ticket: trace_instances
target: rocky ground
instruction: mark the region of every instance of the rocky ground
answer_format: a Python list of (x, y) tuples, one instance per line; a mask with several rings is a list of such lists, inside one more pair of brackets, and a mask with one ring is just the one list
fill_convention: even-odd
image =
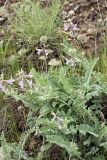
[(64, 30), (69, 33), (71, 41), (76, 45), (78, 45), (84, 50), (89, 53), (96, 53), (100, 48), (104, 39), (105, 33), (106, 35), (107, 23), (107, 1), (105, 0), (103, 0), (103, 4), (102, 1), (102, 0), (69, 0), (64, 3), (63, 11), (62, 9), (61, 16), (64, 23)]

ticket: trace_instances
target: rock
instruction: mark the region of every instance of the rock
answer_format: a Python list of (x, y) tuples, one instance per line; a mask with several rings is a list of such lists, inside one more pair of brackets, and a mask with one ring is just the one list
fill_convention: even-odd
[(79, 7), (77, 4), (74, 8), (74, 11), (76, 11), (80, 8)]
[(79, 34), (78, 36), (78, 40), (83, 44), (88, 42), (89, 38), (86, 33), (82, 34)]
[(89, 28), (87, 31), (87, 35), (95, 35), (96, 31), (96, 29), (94, 28)]
[(73, 5), (73, 3), (71, 3), (70, 2), (69, 7), (72, 7)]
[(68, 6), (69, 5), (69, 1), (65, 1), (64, 6)]
[(68, 16), (68, 15), (66, 11), (62, 11), (61, 14), (62, 19), (65, 20)]
[(65, 9), (65, 11), (69, 12), (71, 8), (72, 7), (66, 6)]
[(71, 10), (68, 12), (69, 16), (74, 16), (75, 14), (74, 10)]
[(24, 48), (23, 48), (18, 51), (18, 55), (22, 56), (26, 54), (28, 50)]
[(91, 10), (92, 11), (96, 10), (92, 7)]
[(61, 64), (61, 62), (59, 60), (55, 59), (51, 59), (48, 64), (48, 65), (53, 66), (60, 66)]
[(44, 61), (48, 58), (45, 56), (41, 56), (40, 55), (39, 60)]

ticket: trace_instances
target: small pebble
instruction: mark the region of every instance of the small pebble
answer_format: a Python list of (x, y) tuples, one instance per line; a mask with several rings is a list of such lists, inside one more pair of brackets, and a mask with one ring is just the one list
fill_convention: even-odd
[(68, 6), (69, 5), (69, 1), (65, 1), (64, 6)]
[(62, 11), (61, 15), (63, 20), (65, 20), (68, 16), (67, 12), (63, 11)]
[(86, 34), (85, 32), (84, 34), (82, 34), (78, 35), (78, 40), (83, 44), (88, 42), (89, 38)]
[(70, 2), (69, 7), (72, 7), (73, 5), (73, 3), (71, 3)]
[(75, 14), (74, 10), (71, 10), (67, 13), (71, 16), (74, 16)]
[(96, 33), (96, 29), (95, 28), (91, 29), (93, 28), (89, 28), (87, 31), (87, 34), (90, 35), (94, 35)]
[(68, 12), (70, 9), (70, 7), (68, 5), (67, 8), (66, 6), (64, 10)]
[(77, 11), (79, 8), (78, 4), (75, 8), (74, 6), (74, 11)]

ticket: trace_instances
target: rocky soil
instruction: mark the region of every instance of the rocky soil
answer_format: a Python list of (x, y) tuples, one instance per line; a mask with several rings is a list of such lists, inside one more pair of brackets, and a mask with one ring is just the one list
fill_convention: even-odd
[(107, 28), (107, 0), (103, 0), (103, 4), (102, 1), (102, 0), (69, 0), (64, 3), (63, 11), (62, 9), (61, 16), (64, 23), (64, 30), (69, 33), (69, 36), (72, 42), (77, 46), (77, 45), (83, 49), (85, 51), (89, 53), (96, 53), (101, 47), (105, 37)]

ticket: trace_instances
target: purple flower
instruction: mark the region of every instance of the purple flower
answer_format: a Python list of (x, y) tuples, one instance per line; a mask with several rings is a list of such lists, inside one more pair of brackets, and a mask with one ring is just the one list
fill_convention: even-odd
[(21, 81), (20, 80), (18, 84), (22, 90), (24, 87), (24, 83), (23, 78)]
[(11, 78), (11, 79), (5, 81), (9, 84), (12, 85), (14, 85), (12, 84), (16, 81), (15, 80)]
[(40, 56), (43, 50), (41, 49), (35, 49), (37, 50), (37, 54)]
[(64, 24), (64, 31), (68, 31), (70, 27), (70, 24), (66, 22)]
[(65, 22), (64, 25), (64, 30), (67, 31), (69, 30), (76, 31), (78, 30), (77, 26), (78, 25), (71, 22)]
[(77, 31), (78, 29), (77, 28), (77, 24), (75, 24), (71, 23), (71, 26), (73, 31)]

